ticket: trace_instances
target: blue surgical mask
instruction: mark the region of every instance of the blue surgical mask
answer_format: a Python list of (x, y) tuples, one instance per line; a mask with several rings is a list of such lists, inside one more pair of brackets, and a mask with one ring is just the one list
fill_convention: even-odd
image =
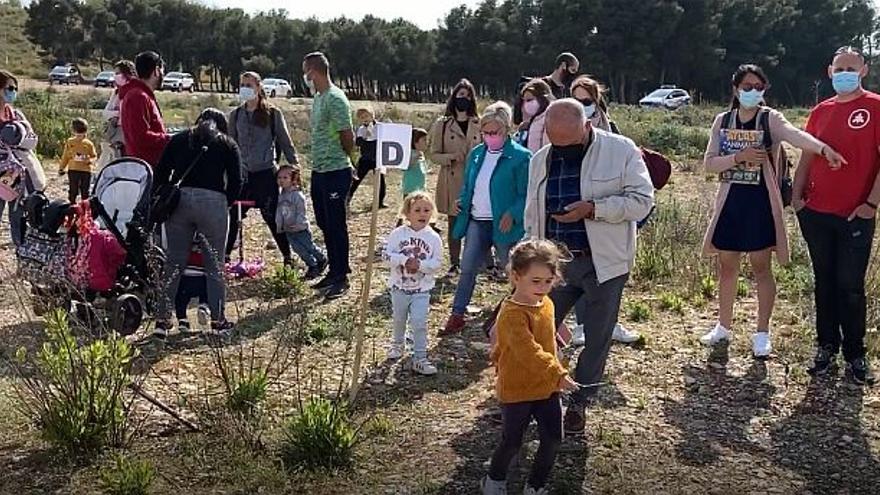
[(15, 101), (17, 97), (17, 91), (8, 89), (4, 89), (4, 101), (8, 104), (13, 104)]
[(832, 85), (837, 94), (846, 94), (858, 90), (860, 83), (860, 77), (859, 72), (845, 71), (843, 72), (837, 72), (832, 74)]
[(595, 115), (596, 111), (596, 103), (592, 103), (588, 105), (584, 105), (584, 110), (587, 117), (587, 118), (591, 118)]
[(239, 90), (239, 99), (243, 102), (247, 102), (253, 100), (256, 96), (256, 91), (250, 87), (242, 86)]
[(751, 91), (739, 90), (738, 93), (738, 99), (741, 107), (749, 109), (758, 107), (764, 98), (764, 91), (760, 91), (756, 89), (749, 90)]

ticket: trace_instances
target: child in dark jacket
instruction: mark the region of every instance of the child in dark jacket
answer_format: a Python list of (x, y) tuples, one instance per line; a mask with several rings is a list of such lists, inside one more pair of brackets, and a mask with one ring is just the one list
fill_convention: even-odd
[(305, 278), (309, 281), (320, 276), (327, 266), (327, 257), (315, 244), (310, 229), (310, 224), (307, 217), (307, 205), (305, 196), (302, 190), (300, 169), (296, 166), (285, 165), (280, 167), (277, 173), (277, 181), (280, 188), (276, 220), (278, 231), (286, 235), (292, 250), (301, 258), (308, 268)]
[(203, 249), (208, 243), (203, 241), (203, 235), (196, 233), (186, 267), (181, 277), (175, 301), (175, 310), (178, 321), (178, 328), (183, 332), (191, 332), (191, 326), (188, 320), (187, 311), (190, 301), (196, 297), (199, 304), (198, 308), (197, 319), (200, 326), (205, 329), (209, 322), (210, 311), (207, 304), (207, 285)]
[[(357, 164), (356, 175), (352, 182), (348, 200), (351, 201), (358, 188), (368, 173), (376, 168), (377, 136), (377, 124), (373, 112), (369, 108), (363, 107), (357, 110), (355, 115), (359, 125), (355, 132), (356, 144), (359, 147), (360, 157)], [(385, 175), (380, 176), (380, 207), (385, 209), (386, 184)]]

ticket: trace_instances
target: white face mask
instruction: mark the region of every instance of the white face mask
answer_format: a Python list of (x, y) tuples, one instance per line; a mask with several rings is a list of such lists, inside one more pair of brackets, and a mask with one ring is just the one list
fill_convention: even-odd
[(314, 94), (316, 90), (315, 91), (315, 86), (314, 81), (313, 81), (308, 77), (308, 73), (307, 73), (303, 75), (303, 78), (304, 82), (310, 91), (310, 92)]
[(243, 102), (247, 102), (253, 100), (257, 95), (255, 90), (251, 87), (241, 86), (239, 90), (239, 100)]

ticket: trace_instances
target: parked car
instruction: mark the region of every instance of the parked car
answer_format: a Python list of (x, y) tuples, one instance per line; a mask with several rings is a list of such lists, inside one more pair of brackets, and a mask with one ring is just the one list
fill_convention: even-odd
[(48, 77), (50, 85), (55, 83), (64, 84), (80, 84), (82, 81), (82, 77), (78, 67), (71, 65), (60, 65), (54, 67), (50, 72)]
[(673, 86), (664, 85), (660, 88), (650, 93), (639, 101), (640, 106), (645, 107), (660, 107), (670, 109), (676, 109), (682, 106), (689, 105), (691, 101), (691, 98), (687, 91)]
[(188, 73), (176, 72), (171, 72), (166, 74), (161, 85), (161, 89), (166, 90), (179, 91), (188, 91), (192, 92), (194, 89), (194, 80), (192, 75)]
[(98, 74), (95, 79), (94, 86), (97, 87), (106, 87), (113, 88), (115, 85), (115, 71), (103, 71)]
[(293, 92), (291, 85), (287, 80), (275, 78), (268, 78), (263, 81), (263, 86), (266, 93), (270, 97), (287, 97), (292, 96)]

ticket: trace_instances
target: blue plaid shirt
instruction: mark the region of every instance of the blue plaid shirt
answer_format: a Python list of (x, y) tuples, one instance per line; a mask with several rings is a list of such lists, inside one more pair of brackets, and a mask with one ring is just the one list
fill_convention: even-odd
[(546, 211), (548, 217), (546, 227), (546, 238), (553, 241), (564, 244), (570, 251), (590, 251), (589, 241), (584, 222), (560, 223), (553, 219), (550, 215), (565, 211), (565, 206), (581, 200), (581, 170), (582, 162), (581, 158), (567, 160), (559, 155), (551, 156), (547, 180), (546, 193)]

